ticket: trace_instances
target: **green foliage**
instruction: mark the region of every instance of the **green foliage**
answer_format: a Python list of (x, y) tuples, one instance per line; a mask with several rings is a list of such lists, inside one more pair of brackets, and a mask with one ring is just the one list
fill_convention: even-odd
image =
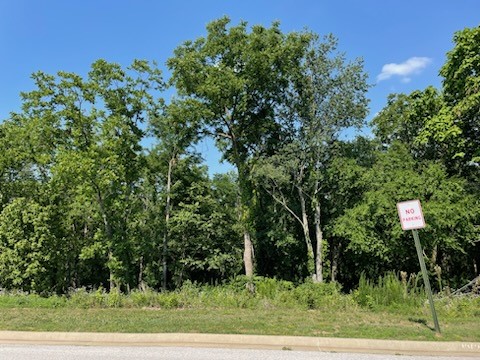
[(90, 293), (83, 288), (76, 290), (69, 294), (67, 306), (85, 308), (156, 308), (169, 309), (183, 307), (181, 300), (181, 295), (177, 292), (158, 293), (148, 289), (144, 291), (140, 291), (136, 290), (127, 295), (120, 292), (117, 289), (107, 292), (102, 287)]
[[(353, 296), (363, 306), (398, 305), (401, 291), (394, 279), (386, 277), (376, 284), (367, 282), (389, 271), (417, 272), (418, 264), (411, 237), (400, 229), (395, 204), (401, 200), (421, 199), (427, 227), (420, 232), (427, 265), (438, 291), (459, 286), (477, 275), (480, 256), (479, 99), (479, 28), (466, 29), (454, 34), (455, 44), (440, 72), (444, 79), (441, 91), (431, 87), (408, 94), (391, 94), (384, 109), (372, 120), (374, 139), (339, 140), (343, 129), (363, 126), (368, 104), (366, 76), (361, 58), (350, 61), (339, 51), (335, 36), (320, 37), (308, 31), (283, 33), (279, 24), (248, 27), (246, 21), (233, 26), (227, 17), (209, 23), (206, 36), (181, 44), (167, 62), (172, 74), (169, 84), (177, 89), (168, 105), (160, 96), (166, 85), (156, 65), (137, 59), (127, 68), (102, 60), (95, 61), (85, 76), (63, 71), (51, 76), (40, 71), (32, 75), (33, 89), (21, 94), (22, 109), (0, 124), (0, 288), (44, 295), (69, 294), (70, 302), (86, 307), (193, 307), (205, 304), (238, 308), (349, 306), (349, 300), (342, 301), (335, 280), (347, 291), (356, 287), (362, 273), (361, 286)], [(213, 137), (224, 158), (236, 167), (236, 173), (211, 176), (193, 147), (204, 135)], [(320, 286), (308, 281), (314, 272), (318, 283), (328, 276), (332, 282)], [(147, 134), (155, 136), (155, 143), (148, 151), (144, 146)], [(249, 277), (241, 278), (242, 258)], [(233, 279), (230, 285), (212, 286)], [(393, 294), (382, 298), (375, 291)], [(32, 304), (43, 301), (31, 295)]]
[(68, 294), (69, 303), (75, 307), (87, 308), (104, 307), (106, 303), (105, 300), (106, 294), (104, 289), (100, 288), (94, 291), (89, 292), (84, 288), (80, 288), (74, 290)]
[(447, 60), (439, 72), (444, 78), (443, 82), (444, 94), (447, 105), (446, 107), (453, 124), (447, 131), (451, 131), (451, 127), (455, 126), (460, 130), (452, 136), (451, 146), (455, 149), (457, 155), (455, 160), (456, 170), (472, 182), (477, 193), (480, 193), (478, 182), (480, 176), (478, 169), (480, 162), (480, 121), (478, 116), (480, 109), (480, 56), (480, 27), (471, 28), (456, 32), (453, 39), (455, 44), (453, 49), (447, 53)]
[(444, 103), (442, 96), (437, 89), (430, 86), (423, 91), (416, 90), (407, 95), (403, 94), (390, 94), (386, 105), (372, 121), (373, 130), (378, 140), (384, 145), (389, 146), (396, 142), (401, 142), (407, 146), (412, 156), (417, 159), (426, 159), (431, 160), (447, 156), (449, 150), (447, 143), (443, 143), (447, 135), (444, 135), (441, 142), (436, 139), (430, 139), (430, 134), (435, 130), (430, 129), (433, 118), (437, 118), (441, 114)]
[(463, 296), (461, 297), (446, 297), (441, 300), (441, 310), (447, 317), (452, 318), (456, 318), (460, 317), (467, 316), (475, 318), (480, 318), (480, 296)]
[(255, 290), (258, 295), (265, 298), (274, 299), (279, 293), (292, 290), (294, 287), (292, 282), (286, 281), (278, 280), (270, 278), (262, 278), (258, 281), (254, 282), (255, 286)]
[(207, 24), (207, 37), (201, 37), (194, 41), (188, 41), (176, 49), (174, 55), (167, 63), (172, 72), (172, 81), (180, 95), (186, 99), (195, 99), (203, 106), (208, 114), (203, 120), (205, 130), (214, 136), (218, 147), (223, 152), (223, 157), (235, 166), (237, 170), (239, 195), (240, 222), (245, 240), (245, 273), (249, 276), (253, 275), (253, 254), (250, 235), (254, 233), (255, 221), (252, 216), (255, 202), (254, 189), (250, 176), (255, 162), (260, 154), (271, 151), (282, 134), (281, 126), (278, 122), (279, 110), (285, 107), (285, 97), (300, 74), (300, 67), (306, 56), (308, 47), (314, 37), (307, 32), (284, 34), (280, 31), (279, 24), (275, 23), (269, 28), (257, 25), (248, 30), (246, 21), (234, 26), (229, 26), (230, 19), (225, 17)]
[[(232, 302), (231, 300), (225, 303), (219, 298), (219, 304), (230, 306), (235, 305), (241, 307), (251, 307), (256, 308), (260, 307), (275, 308), (319, 309), (330, 306), (335, 307), (345, 305), (348, 299), (342, 298), (339, 284), (335, 283), (314, 283), (310, 281), (296, 285), (292, 282), (256, 276), (252, 278), (244, 276), (238, 276), (224, 287), (219, 286), (211, 290), (219, 289), (224, 295), (227, 294), (226, 298), (240, 299), (241, 301)], [(254, 285), (255, 292), (252, 294), (249, 289), (250, 284)]]
[(171, 265), (170, 271), (175, 286), (180, 287), (185, 280), (189, 279), (193, 281), (217, 281), (236, 274), (241, 271), (241, 246), (237, 243), (240, 235), (234, 226), (237, 222), (235, 210), (236, 188), (228, 175), (216, 177), (213, 181), (209, 180), (205, 167), (193, 166), (186, 167), (187, 163), (179, 162), (176, 177), (175, 193), (172, 200), (172, 207), (169, 230), (169, 253)]
[[(158, 292), (148, 289), (142, 291), (136, 290), (128, 294), (121, 293), (117, 288), (107, 292), (103, 287), (93, 291), (88, 291), (84, 288), (72, 290), (67, 297), (54, 297), (45, 298), (25, 293), (19, 294), (0, 294), (0, 306), (8, 307), (14, 304), (27, 307), (53, 307), (64, 306), (76, 308), (158, 308), (162, 309), (183, 308), (203, 308), (207, 307), (232, 309), (241, 308), (259, 309), (266, 308), (319, 309), (329, 307), (338, 307), (347, 306), (350, 302), (347, 296), (341, 295), (339, 285), (335, 283), (318, 284), (310, 281), (296, 286), (291, 282), (269, 278), (257, 277), (250, 279), (244, 276), (239, 276), (230, 283), (216, 286), (206, 285), (201, 285), (186, 281), (179, 290), (164, 292)], [(255, 292), (251, 294), (246, 285), (252, 281), (255, 285)]]
[(361, 306), (371, 309), (389, 308), (409, 309), (419, 307), (425, 302), (426, 296), (423, 288), (419, 287), (416, 280), (417, 276), (411, 276), (408, 280), (406, 279), (407, 273), (404, 274), (405, 278), (400, 280), (396, 273), (389, 273), (379, 277), (377, 282), (372, 281), (367, 279), (363, 273), (360, 279), (358, 287), (352, 294), (353, 300)]
[(480, 211), (477, 199), (467, 192), (465, 181), (449, 177), (442, 166), (430, 163), (417, 169), (414, 161), (403, 146), (395, 143), (386, 153), (380, 154), (377, 163), (365, 173), (363, 181), (366, 185), (366, 189), (360, 201), (336, 220), (333, 230), (334, 234), (349, 241), (347, 247), (352, 257), (357, 263), (361, 263), (360, 272), (365, 272), (371, 278), (380, 272), (405, 270), (410, 273), (417, 271), (418, 265), (410, 234), (402, 231), (398, 219), (396, 203), (406, 199), (421, 199), (427, 226), (421, 233), (424, 248), (428, 256), (431, 269), (438, 264), (445, 268), (448, 278), (455, 271), (450, 263), (453, 253), (458, 256), (465, 255), (464, 250), (473, 244), (478, 236), (478, 229), (474, 224), (479, 219)]
[(15, 291), (16, 292), (5, 292), (1, 291), (0, 294), (0, 308), (15, 308), (19, 307), (26, 308), (38, 308), (53, 309), (57, 308), (66, 307), (68, 303), (68, 299), (64, 296), (51, 295), (47, 297), (41, 296), (37, 294), (34, 294)]
[[(32, 179), (37, 186), (27, 194), (49, 211), (50, 230), (39, 229), (39, 225), (33, 224), (33, 232), (41, 232), (43, 237), (57, 239), (49, 248), (41, 237), (24, 234), (25, 239), (33, 243), (39, 242), (43, 244), (37, 255), (44, 260), (57, 266), (57, 270), (46, 269), (40, 261), (32, 260), (28, 270), (19, 266), (11, 269), (12, 274), (24, 272), (27, 276), (43, 272), (43, 284), (30, 280), (29, 288), (39, 291), (55, 291), (64, 292), (70, 285), (75, 287), (90, 282), (104, 282), (109, 278), (112, 287), (114, 281), (119, 285), (133, 282), (129, 254), (133, 245), (132, 238), (128, 232), (130, 215), (139, 203), (134, 200), (141, 170), (144, 165), (140, 142), (144, 134), (140, 126), (146, 114), (155, 113), (156, 104), (153, 97), (149, 92), (163, 87), (159, 71), (144, 61), (136, 60), (126, 71), (117, 64), (99, 60), (92, 64), (91, 70), (85, 79), (73, 73), (59, 72), (56, 77), (39, 72), (33, 75), (36, 89), (22, 95), (22, 113), (12, 114), (12, 119), (2, 124), (10, 150), (11, 159), (2, 172), (21, 171), (23, 179)], [(59, 265), (49, 249), (66, 254), (66, 261)], [(21, 285), (25, 289), (24, 281), (17, 278), (7, 280), (6, 287), (10, 288)], [(106, 266), (110, 274), (96, 278), (90, 275), (104, 270)], [(15, 193), (10, 200), (15, 205)], [(44, 219), (39, 215), (39, 222)]]
[(55, 286), (54, 269), (59, 260), (59, 255), (57, 247), (59, 243), (55, 236), (51, 226), (51, 211), (50, 207), (44, 207), (34, 201), (23, 198), (17, 198), (5, 207), (0, 215), (0, 286), (6, 288), (40, 292), (52, 291)]
[(436, 90), (432, 87), (428, 87), (423, 91), (417, 90), (408, 95), (402, 94), (396, 94), (390, 95), (386, 106), (372, 122), (374, 126), (374, 132), (384, 144), (390, 144), (398, 139), (408, 146), (415, 157), (424, 160), (441, 160), (451, 173), (461, 174), (474, 182), (478, 181), (478, 161), (480, 157), (479, 127), (478, 112), (480, 105), (480, 98), (479, 94), (480, 78), (479, 74), (480, 64), (478, 57), (479, 50), (480, 28), (467, 28), (454, 34), (454, 48), (447, 53), (447, 60), (440, 71), (440, 75), (444, 77), (442, 92)]
[(307, 309), (319, 309), (331, 307), (341, 307), (346, 299), (340, 295), (340, 288), (338, 283), (314, 283), (310, 281), (302, 284), (295, 288), (294, 292), (294, 296), (299, 305)]

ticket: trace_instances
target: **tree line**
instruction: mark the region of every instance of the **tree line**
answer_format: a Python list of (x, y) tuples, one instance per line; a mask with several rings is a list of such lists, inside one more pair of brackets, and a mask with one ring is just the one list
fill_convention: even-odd
[[(283, 33), (278, 22), (266, 27), (244, 23), (232, 25), (226, 16), (207, 25), (207, 35), (180, 45), (166, 62), (172, 77), (164, 79), (156, 63), (136, 59), (128, 68), (102, 60), (95, 61), (86, 77), (60, 70), (55, 76), (39, 72), (32, 75), (36, 89), (21, 94), (22, 108), (0, 124), (0, 288), (63, 294), (73, 288), (174, 289), (187, 280), (214, 284), (240, 275), (274, 277), (294, 281), (338, 281), (348, 290), (356, 285), (360, 276), (377, 277), (388, 271), (419, 272), (411, 234), (402, 231), (396, 213), (396, 202), (420, 198), (427, 224), (421, 235), (429, 270), (441, 279), (438, 286), (456, 286), (478, 274), (480, 261), (480, 133), (480, 28), (465, 29), (454, 34), (454, 46), (440, 72), (443, 79), (442, 90), (430, 87), (407, 94), (393, 94), (369, 125), (374, 135), (341, 140), (343, 132), (366, 126), (368, 80), (361, 59), (349, 60), (338, 48), (337, 39), (331, 35), (323, 37), (309, 31)], [(224, 160), (234, 165), (236, 172), (211, 176), (193, 146), (206, 136), (213, 139)], [(173, 87), (176, 96), (166, 102), (165, 91)]]

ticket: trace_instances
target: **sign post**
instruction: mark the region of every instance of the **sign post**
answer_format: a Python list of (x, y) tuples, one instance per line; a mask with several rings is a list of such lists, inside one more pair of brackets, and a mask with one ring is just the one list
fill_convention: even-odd
[(418, 257), (427, 294), (434, 323), (436, 333), (441, 333), (434, 303), (430, 283), (423, 256), (423, 252), (419, 238), (417, 229), (423, 228), (425, 227), (425, 223), (419, 199), (403, 202), (397, 203), (397, 208), (401, 224), (403, 230), (412, 230)]

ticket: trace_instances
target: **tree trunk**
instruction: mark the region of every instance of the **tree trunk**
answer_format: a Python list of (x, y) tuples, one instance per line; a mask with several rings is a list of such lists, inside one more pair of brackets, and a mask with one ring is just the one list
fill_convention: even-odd
[(244, 252), (243, 257), (245, 272), (246, 277), (252, 277), (254, 274), (254, 248), (248, 223), (249, 215), (249, 211), (245, 203), (244, 197), (245, 195), (240, 188), (239, 201), (239, 220), (243, 228)]
[[(103, 198), (100, 190), (98, 186), (94, 183), (97, 193), (97, 199), (103, 219), (105, 231), (108, 241), (108, 262), (112, 261), (113, 257), (112, 245), (113, 239), (113, 231), (107, 215)], [(115, 286), (114, 281), (114, 275), (109, 265), (109, 282), (110, 290)]]
[[(114, 287), (115, 287), (114, 276), (114, 275), (110, 267), (109, 268), (109, 287), (111, 292)], [(108, 255), (108, 261), (111, 262), (113, 258), (113, 254), (111, 248), (109, 248)]]
[(302, 217), (301, 216), (301, 221), (304, 237), (306, 243), (307, 251), (307, 268), (310, 276), (314, 276), (315, 271), (314, 258), (314, 253), (312, 244), (309, 231), (308, 215), (306, 209), (306, 205), (305, 198), (303, 192), (301, 188), (297, 187), (298, 192), (300, 201)]
[(244, 257), (243, 255), (245, 270), (245, 275), (251, 278), (254, 274), (253, 258), (254, 258), (253, 244), (252, 244), (250, 232), (246, 228), (244, 231)]
[(341, 248), (342, 245), (341, 242), (335, 243), (332, 242), (332, 247), (331, 252), (332, 250), (331, 257), (331, 282), (335, 282), (337, 277), (339, 260)]
[(144, 258), (142, 255), (139, 260), (139, 269), (138, 282), (138, 286), (141, 291), (145, 291), (147, 289), (143, 280), (144, 266)]
[(249, 228), (251, 199), (250, 194), (250, 185), (248, 181), (248, 172), (246, 166), (240, 158), (235, 138), (232, 133), (231, 137), (235, 155), (235, 160), (234, 162), (236, 166), (238, 175), (239, 193), (239, 221), (243, 229), (244, 251), (243, 259), (244, 261), (245, 275), (251, 278), (254, 274), (254, 249)]
[(162, 288), (165, 292), (167, 288), (167, 266), (168, 244), (168, 235), (170, 214), (171, 198), (171, 191), (172, 175), (173, 167), (175, 162), (176, 156), (174, 156), (170, 159), (167, 174), (166, 198), (165, 213), (165, 224), (163, 240), (162, 261)]
[(320, 283), (323, 282), (323, 262), (322, 264), (323, 256), (323, 234), (321, 230), (321, 207), (320, 203), (318, 199), (314, 198), (314, 214), (315, 218), (314, 218), (316, 241), (316, 256), (315, 277), (315, 281)]

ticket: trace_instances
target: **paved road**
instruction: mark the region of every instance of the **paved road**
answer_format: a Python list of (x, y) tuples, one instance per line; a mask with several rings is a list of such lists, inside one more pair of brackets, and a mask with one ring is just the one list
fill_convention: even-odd
[(227, 349), (222, 349), (174, 347), (117, 347), (95, 346), (63, 346), (57, 345), (53, 346), (35, 345), (0, 345), (0, 360), (123, 360), (150, 360), (157, 359), (180, 360), (253, 360), (257, 359), (266, 360), (382, 360), (465, 360), (473, 358), (459, 357), (402, 356), (396, 355), (383, 355), (340, 353), (298, 351)]

